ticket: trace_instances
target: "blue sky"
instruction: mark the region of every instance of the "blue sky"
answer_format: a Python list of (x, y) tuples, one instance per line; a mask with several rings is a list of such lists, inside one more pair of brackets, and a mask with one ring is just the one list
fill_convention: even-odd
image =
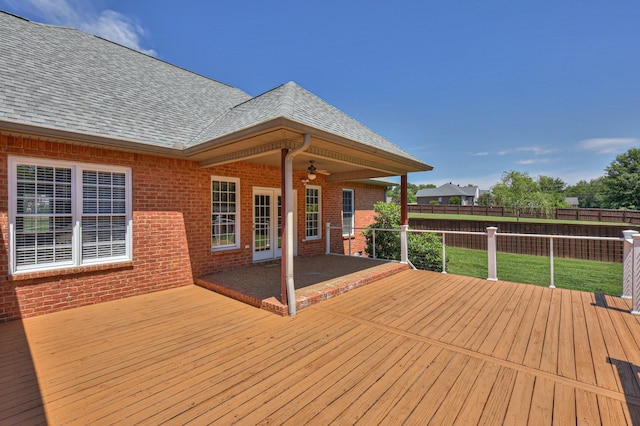
[(559, 178), (570, 184), (600, 176), (616, 155), (640, 145), (640, 4), (637, 0), (431, 1), (325, 0), (321, 1), (165, 0), (0, 0), (0, 8), (38, 22), (76, 27), (142, 51), (179, 66), (257, 95), (292, 80), (435, 167), (431, 172), (409, 175), (410, 183), (477, 185), (487, 189), (497, 182), (504, 171), (514, 170)]

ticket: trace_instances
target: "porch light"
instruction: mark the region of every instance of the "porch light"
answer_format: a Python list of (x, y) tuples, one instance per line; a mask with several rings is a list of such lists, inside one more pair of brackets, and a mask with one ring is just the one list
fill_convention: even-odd
[(308, 175), (307, 175), (309, 180), (315, 180), (316, 178), (316, 168), (314, 165), (314, 160), (310, 160), (310, 165), (308, 168)]

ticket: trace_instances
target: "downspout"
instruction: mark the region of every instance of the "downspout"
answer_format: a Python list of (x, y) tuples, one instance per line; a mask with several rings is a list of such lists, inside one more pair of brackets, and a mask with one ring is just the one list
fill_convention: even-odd
[(285, 275), (288, 310), (290, 316), (296, 316), (296, 304), (294, 278), (293, 251), (294, 246), (293, 237), (294, 233), (293, 226), (294, 222), (293, 217), (293, 167), (292, 165), (294, 157), (308, 149), (311, 143), (311, 139), (309, 134), (304, 134), (304, 139), (302, 145), (288, 152), (285, 157), (284, 168), (285, 198), (284, 203), (285, 217), (285, 229), (284, 254), (282, 263), (282, 267), (285, 271)]

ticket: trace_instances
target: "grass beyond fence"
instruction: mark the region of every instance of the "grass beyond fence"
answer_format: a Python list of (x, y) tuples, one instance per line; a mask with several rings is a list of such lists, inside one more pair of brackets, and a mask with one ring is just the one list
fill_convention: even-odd
[[(619, 296), (622, 292), (623, 266), (619, 263), (560, 258), (554, 258), (554, 283), (556, 287)], [(508, 281), (546, 286), (550, 286), (550, 257), (525, 255), (497, 252), (497, 275), (499, 280)], [(456, 274), (487, 279), (487, 251), (447, 247), (446, 251), (447, 263), (447, 272)]]
[(409, 214), (416, 214), (425, 213), (429, 214), (462, 215), (468, 215), (494, 217), (513, 217), (520, 216), (520, 218), (555, 219), (563, 222), (568, 220), (606, 222), (619, 222), (631, 224), (640, 224), (640, 210), (604, 209), (569, 208), (555, 208), (550, 210), (532, 209), (525, 209), (518, 212), (514, 209), (506, 207), (494, 206), (490, 207), (486, 206), (435, 205), (425, 204), (408, 204), (407, 207)]
[(539, 218), (520, 218), (519, 221), (516, 217), (504, 216), (486, 216), (476, 215), (454, 214), (419, 213), (418, 213), (409, 213), (407, 217), (418, 219), (430, 219), (451, 220), (486, 221), (498, 223), (550, 223), (563, 224), (586, 225), (606, 226), (613, 225), (629, 225), (624, 222), (609, 222), (578, 220), (553, 219)]

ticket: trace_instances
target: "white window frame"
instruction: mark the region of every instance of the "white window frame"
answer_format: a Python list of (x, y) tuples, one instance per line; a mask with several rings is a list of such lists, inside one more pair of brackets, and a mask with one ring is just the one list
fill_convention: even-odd
[[(240, 248), (240, 238), (241, 234), (240, 230), (241, 220), (241, 193), (240, 180), (239, 178), (220, 176), (211, 176), (210, 196), (211, 216), (210, 214), (211, 222), (210, 236), (211, 240), (211, 252), (236, 249)], [(235, 184), (235, 212), (233, 212), (235, 219), (234, 224), (235, 228), (234, 236), (235, 244), (213, 245), (213, 240), (214, 224), (213, 226), (214, 215), (227, 214), (231, 212), (215, 212), (214, 209), (213, 189), (214, 181), (230, 183)]]
[[(11, 274), (34, 272), (86, 266), (90, 265), (115, 263), (132, 260), (132, 178), (131, 168), (100, 164), (84, 163), (49, 159), (9, 156), (8, 160), (9, 208), (9, 269)], [(68, 261), (17, 267), (16, 250), (17, 190), (17, 171), (18, 165), (23, 165), (71, 169), (71, 201), (72, 235), (71, 239), (72, 251), (72, 260)], [(82, 252), (82, 226), (83, 212), (83, 171), (91, 171), (111, 173), (121, 173), (125, 175), (125, 255), (88, 259), (83, 259)]]
[[(342, 229), (343, 227), (342, 233), (343, 237), (349, 237), (354, 235), (355, 231), (354, 232), (355, 222), (355, 193), (353, 189), (343, 188), (342, 191)], [(350, 233), (345, 233), (344, 230), (347, 224), (345, 222), (344, 199), (345, 193), (351, 193), (351, 211), (349, 212), (351, 215), (351, 223), (349, 224), (351, 231)]]
[[(318, 240), (322, 238), (322, 189), (320, 186), (312, 185), (306, 185), (305, 192), (305, 218), (304, 216), (305, 224), (305, 241)], [(307, 202), (307, 190), (318, 190), (318, 201), (317, 212), (313, 212), (308, 210), (309, 205)], [(307, 215), (312, 214), (317, 216), (317, 228), (315, 229), (316, 235), (308, 236), (309, 230), (307, 219)]]

